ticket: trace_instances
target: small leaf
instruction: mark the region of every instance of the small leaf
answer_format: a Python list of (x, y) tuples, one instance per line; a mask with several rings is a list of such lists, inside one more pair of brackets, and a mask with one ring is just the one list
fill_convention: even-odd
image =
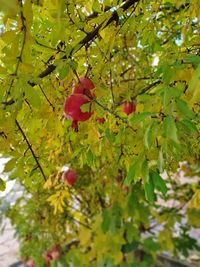
[(182, 125), (183, 123), (185, 127), (186, 126), (189, 130), (196, 132), (198, 132), (198, 130), (195, 124), (190, 121), (192, 120), (186, 119), (185, 119), (181, 121)]
[(139, 113), (136, 113), (130, 118), (130, 122), (134, 124), (140, 122), (149, 117), (155, 115), (155, 113), (149, 112), (143, 112)]
[(88, 166), (92, 167), (93, 163), (93, 155), (90, 149), (87, 153), (87, 160)]
[(6, 187), (6, 183), (0, 178), (0, 191), (5, 191)]
[(153, 141), (153, 128), (155, 124), (156, 123), (152, 121), (148, 126), (145, 132), (144, 137), (144, 146), (148, 149), (150, 149), (151, 146)]
[(101, 226), (102, 229), (105, 234), (109, 229), (110, 224), (111, 220), (110, 213), (106, 208), (103, 212), (103, 216), (102, 214), (103, 220)]
[(154, 192), (154, 185), (152, 180), (150, 179), (149, 178), (149, 182), (144, 184), (145, 194), (146, 199), (150, 202), (152, 203), (153, 202), (156, 200), (156, 196)]
[(163, 126), (164, 136), (165, 136), (169, 139), (173, 140), (174, 142), (179, 143), (178, 137), (177, 134), (177, 129), (176, 124), (173, 117), (172, 116), (168, 116), (164, 119)]
[(91, 104), (90, 103), (86, 103), (86, 104), (81, 105), (81, 107), (80, 107), (82, 112), (90, 112), (91, 106)]
[(66, 78), (70, 70), (70, 66), (67, 64), (58, 69), (59, 76), (60, 80), (62, 80)]
[(115, 135), (111, 133), (109, 129), (108, 128), (105, 130), (105, 134), (111, 145), (113, 143), (115, 139)]
[(164, 195), (166, 194), (168, 190), (165, 182), (162, 178), (157, 172), (153, 171), (151, 171), (150, 174), (150, 176), (153, 182), (154, 186), (155, 190), (156, 189)]
[(177, 106), (179, 110), (182, 114), (184, 117), (193, 118), (195, 117), (195, 113), (191, 110), (189, 108), (186, 102), (182, 100), (177, 98), (176, 101)]
[(164, 162), (163, 153), (161, 149), (159, 151), (158, 161), (157, 164), (160, 172), (161, 174), (164, 170)]
[(200, 59), (199, 55), (194, 55), (190, 54), (192, 55), (188, 55), (185, 57), (185, 61), (188, 63), (195, 64), (198, 64), (196, 65), (200, 64)]
[(144, 182), (145, 183), (149, 182), (149, 174), (148, 163), (146, 159), (145, 159), (142, 165), (141, 173), (142, 177), (142, 178)]
[(129, 186), (134, 179), (135, 178), (137, 165), (135, 160), (134, 160), (131, 165), (128, 172), (127, 176), (124, 181), (124, 184), (128, 186)]
[(92, 7), (93, 11), (97, 12), (101, 12), (101, 6), (98, 0), (94, 0)]
[(29, 103), (33, 106), (37, 108), (39, 107), (41, 102), (39, 93), (38, 92), (35, 88), (27, 85), (26, 87), (25, 85), (25, 94)]
[(16, 159), (14, 158), (10, 160), (5, 164), (3, 172), (4, 171), (6, 173), (11, 171), (15, 168), (16, 164)]

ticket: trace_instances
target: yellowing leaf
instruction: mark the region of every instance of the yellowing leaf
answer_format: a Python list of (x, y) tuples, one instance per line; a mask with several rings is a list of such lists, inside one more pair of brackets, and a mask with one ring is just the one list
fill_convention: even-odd
[(91, 231), (90, 229), (86, 229), (85, 227), (83, 228), (81, 228), (79, 232), (79, 236), (80, 244), (83, 246), (89, 245), (88, 244), (91, 238)]
[(0, 178), (0, 191), (5, 191), (6, 187), (6, 183)]
[(121, 251), (117, 251), (119, 252), (115, 253), (113, 258), (114, 258), (115, 265), (116, 264), (120, 264), (123, 258), (123, 255)]

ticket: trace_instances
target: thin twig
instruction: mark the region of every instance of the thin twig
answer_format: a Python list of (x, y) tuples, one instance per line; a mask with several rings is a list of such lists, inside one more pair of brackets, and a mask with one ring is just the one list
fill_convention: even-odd
[[(74, 53), (78, 52), (81, 48), (90, 42), (95, 40), (95, 39), (98, 35), (100, 30), (105, 28), (118, 18), (118, 14), (117, 10), (113, 12), (109, 20), (106, 23), (106, 20), (104, 21), (95, 28), (84, 37), (78, 44), (73, 47), (69, 55), (70, 58)], [(56, 68), (57, 67), (53, 64), (51, 64), (41, 73), (39, 75), (40, 78), (43, 78), (51, 74)], [(123, 4), (121, 5), (120, 9), (122, 9), (124, 11), (131, 7), (139, 1), (140, 0), (128, 0)], [(66, 55), (61, 58), (62, 59), (67, 59), (67, 57)], [(33, 86), (36, 84), (32, 84)]]
[(39, 168), (42, 175), (45, 181), (47, 180), (43, 170), (38, 160), (37, 155), (36, 157), (34, 150), (33, 152), (32, 146), (29, 141), (23, 130), (20, 125), (18, 121), (17, 120), (16, 118), (15, 121), (15, 122), (20, 132), (27, 144), (29, 149), (31, 152), (33, 156), (38, 167)]
[(38, 44), (38, 45), (43, 47), (54, 51), (59, 52), (65, 53), (65, 51), (61, 49), (57, 48), (54, 48), (41, 43), (37, 40), (35, 39), (36, 44)]
[(55, 108), (48, 98), (46, 94), (40, 84), (39, 86), (40, 88), (42, 93), (43, 93), (44, 96), (47, 101), (52, 108), (53, 112), (55, 109)]
[(155, 86), (161, 83), (161, 80), (158, 80), (154, 82), (153, 83), (148, 85), (145, 87), (132, 98), (135, 99), (136, 99), (136, 97), (145, 93)]
[(10, 96), (14, 81), (18, 73), (19, 66), (22, 61), (22, 57), (25, 45), (27, 32), (25, 21), (26, 20), (23, 13), (23, 7), (22, 0), (19, 0), (21, 8), (20, 16), (22, 24), (21, 30), (23, 31), (24, 35), (23, 34), (23, 39), (20, 53), (18, 57), (17, 56), (17, 60), (18, 58), (16, 66), (15, 71), (13, 74), (14, 77), (12, 79), (9, 87), (6, 93), (5, 99), (4, 104), (5, 102), (3, 109), (6, 109), (7, 104), (9, 101), (8, 102), (8, 97)]
[[(111, 94), (113, 107), (115, 106), (115, 100), (113, 91), (112, 76), (112, 71), (110, 66), (109, 74), (110, 82), (110, 86), (109, 86)], [(111, 58), (111, 53), (110, 56), (110, 64), (111, 62), (112, 59)]]

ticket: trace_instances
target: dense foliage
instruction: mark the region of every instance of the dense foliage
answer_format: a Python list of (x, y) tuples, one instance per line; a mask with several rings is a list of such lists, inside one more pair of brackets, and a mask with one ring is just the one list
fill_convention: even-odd
[[(1, 33), (0, 48), (0, 103), (0, 154), (10, 160), (5, 164), (4, 172), (9, 174), (9, 179), (16, 179), (24, 189), (21, 197), (7, 209), (6, 213), (15, 227), (20, 241), (22, 259), (27, 262), (27, 266), (71, 266), (104, 267), (156, 266), (156, 255), (166, 251), (174, 255), (187, 257), (190, 250), (195, 250), (198, 244), (187, 234), (191, 226), (200, 227), (200, 208), (199, 203), (200, 193), (198, 181), (190, 183), (181, 184), (178, 178), (180, 173), (184, 171), (188, 177), (198, 176), (200, 156), (199, 114), (200, 108), (200, 47), (199, 0), (73, 0), (0, 0), (0, 29)], [(82, 88), (80, 77), (88, 77), (94, 83), (95, 89)], [(0, 179), (0, 186), (3, 191), (6, 182)], [(173, 232), (178, 222), (179, 234)], [(63, 108), (65, 100), (70, 98), (65, 106), (65, 115)], [(76, 100), (76, 111), (72, 110)], [(71, 172), (66, 173), (66, 165)]]

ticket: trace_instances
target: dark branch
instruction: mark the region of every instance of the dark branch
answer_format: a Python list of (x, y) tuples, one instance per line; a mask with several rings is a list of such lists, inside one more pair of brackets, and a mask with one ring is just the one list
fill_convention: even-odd
[(3, 109), (6, 109), (7, 103), (9, 102), (8, 99), (9, 95), (10, 97), (12, 86), (13, 88), (14, 81), (16, 76), (17, 76), (20, 63), (22, 62), (22, 57), (25, 45), (27, 32), (26, 26), (25, 22), (26, 20), (23, 13), (23, 7), (22, 0), (20, 0), (20, 4), (22, 11), (20, 12), (20, 16), (22, 25), (21, 30), (23, 33), (23, 37), (22, 44), (19, 56), (18, 55), (17, 60), (18, 58), (16, 66), (15, 71), (13, 74), (14, 77), (12, 79), (9, 87), (6, 93), (5, 99), (4, 103), (5, 102)]
[(53, 112), (55, 109), (55, 108), (49, 99), (41, 86), (40, 84), (39, 86), (41, 91), (47, 101), (52, 108)]
[(36, 155), (35, 156), (35, 152), (34, 152), (30, 143), (24, 132), (19, 123), (16, 118), (15, 121), (15, 122), (20, 132), (27, 144), (29, 149), (31, 152), (40, 171), (45, 181), (46, 181), (46, 177), (42, 168), (40, 164)]
[[(100, 30), (105, 28), (118, 18), (118, 14), (117, 11), (114, 11), (111, 16), (109, 20), (105, 23), (106, 21), (103, 22), (90, 32), (71, 50), (70, 56), (71, 58), (72, 54), (78, 51), (85, 45), (92, 41), (97, 37)], [(57, 67), (53, 64), (50, 64), (43, 72), (38, 75), (40, 76), (38, 77), (43, 78), (47, 76), (53, 72), (56, 68)], [(120, 8), (124, 11), (125, 11), (139, 1), (140, 0), (127, 0)], [(62, 59), (67, 59), (67, 56), (63, 56)], [(36, 84), (32, 83), (32, 87), (33, 86)]]
[(159, 81), (156, 81), (150, 84), (145, 87), (138, 93), (132, 98), (135, 99), (136, 99), (136, 97), (145, 93), (155, 86), (161, 83), (161, 80), (157, 80)]

